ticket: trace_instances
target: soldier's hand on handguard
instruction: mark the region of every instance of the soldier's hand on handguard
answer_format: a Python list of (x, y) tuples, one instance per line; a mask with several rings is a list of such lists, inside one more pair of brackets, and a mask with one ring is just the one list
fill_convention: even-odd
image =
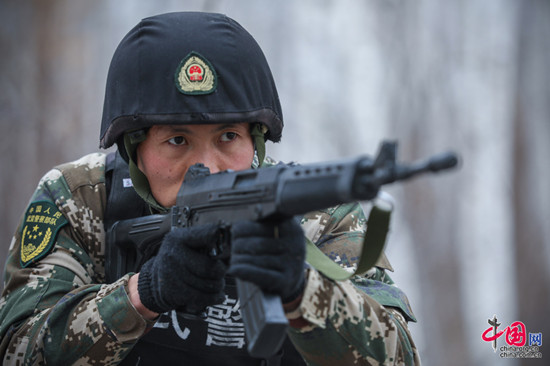
[(164, 238), (157, 255), (153, 257), (143, 265), (139, 275), (138, 289), (141, 302), (150, 310), (160, 314), (175, 309), (192, 313), (197, 313), (203, 310), (205, 306), (221, 303), (225, 299), (224, 290), (225, 285), (224, 278), (227, 267), (226, 263), (209, 255), (207, 249), (210, 244), (219, 240), (220, 232), (216, 225), (204, 225), (195, 227), (176, 229), (168, 233)]
[(286, 219), (288, 220), (265, 223), (246, 221), (234, 224), (231, 231), (231, 253), (230, 268), (228, 273), (245, 281), (252, 282), (268, 293), (276, 294), (281, 296), (283, 303), (288, 303), (296, 299), (302, 294), (305, 281), (304, 269), (305, 263), (305, 240), (303, 231), (299, 223), (294, 219)]

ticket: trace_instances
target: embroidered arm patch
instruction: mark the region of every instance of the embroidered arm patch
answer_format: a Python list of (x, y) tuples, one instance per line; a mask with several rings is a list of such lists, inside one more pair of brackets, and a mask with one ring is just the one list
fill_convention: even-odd
[(29, 207), (25, 215), (25, 219), (21, 239), (21, 264), (23, 268), (47, 255), (52, 248), (59, 229), (69, 222), (53, 203), (45, 201), (33, 202)]

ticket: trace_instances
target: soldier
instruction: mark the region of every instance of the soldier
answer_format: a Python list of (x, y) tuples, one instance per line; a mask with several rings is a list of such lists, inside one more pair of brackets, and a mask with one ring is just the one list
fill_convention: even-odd
[[(4, 364), (103, 364), (270, 365), (419, 364), (419, 357), (406, 323), (415, 319), (404, 294), (393, 283), (385, 270), (392, 270), (384, 255), (366, 275), (341, 282), (330, 280), (305, 262), (305, 236), (343, 267), (352, 267), (361, 248), (366, 222), (359, 204), (344, 205), (308, 214), (299, 222), (293, 219), (269, 223), (243, 222), (231, 227), (232, 251), (230, 262), (211, 257), (200, 248), (217, 238), (215, 225), (172, 230), (137, 266), (129, 256), (123, 269), (117, 259), (129, 254), (105, 241), (105, 229), (115, 220), (165, 211), (174, 204), (186, 170), (197, 161), (205, 164), (212, 172), (258, 168), (273, 162), (265, 156), (265, 140), (279, 141), (283, 127), (282, 114), (275, 85), (265, 57), (254, 39), (235, 21), (223, 15), (204, 13), (172, 13), (146, 18), (128, 33), (116, 50), (108, 74), (101, 133), (101, 148), (117, 145), (119, 155), (95, 153), (53, 169), (41, 179), (11, 243), (5, 270), (5, 286), (0, 303), (0, 354)], [(286, 342), (273, 358), (262, 360), (248, 356), (234, 282), (235, 277), (255, 283), (264, 290), (281, 296), (290, 326)], [(176, 309), (207, 308), (207, 318), (184, 317)], [(121, 178), (129, 168), (130, 180)], [(111, 273), (125, 273), (117, 279)]]

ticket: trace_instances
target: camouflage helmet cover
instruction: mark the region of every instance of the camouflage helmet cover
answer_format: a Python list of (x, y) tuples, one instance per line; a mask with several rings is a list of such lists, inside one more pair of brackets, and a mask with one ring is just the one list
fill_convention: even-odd
[[(159, 15), (144, 19), (124, 37), (114, 54), (108, 73), (100, 138), (100, 146), (107, 149), (116, 142), (120, 144), (125, 132), (160, 124), (197, 124), (216, 123), (261, 122), (268, 128), (266, 138), (275, 142), (280, 140), (283, 126), (282, 113), (277, 91), (269, 66), (260, 47), (250, 34), (234, 20), (222, 14), (190, 12), (179, 12)], [(178, 72), (185, 72), (189, 59), (198, 60), (199, 72), (206, 71), (211, 83), (206, 89), (196, 90), (186, 89), (185, 85), (178, 84)]]

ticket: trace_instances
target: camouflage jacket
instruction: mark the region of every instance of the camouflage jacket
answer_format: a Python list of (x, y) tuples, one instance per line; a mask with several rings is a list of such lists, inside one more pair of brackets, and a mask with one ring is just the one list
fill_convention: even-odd
[[(4, 276), (4, 289), (0, 303), (0, 357), (4, 364), (52, 364), (57, 365), (118, 364), (136, 343), (153, 325), (142, 318), (129, 301), (127, 293), (128, 274), (113, 283), (105, 283), (105, 237), (103, 219), (106, 203), (105, 170), (105, 154), (86, 155), (80, 160), (54, 168), (41, 179), (11, 243)], [(365, 276), (355, 276), (352, 281), (334, 282), (310, 268), (303, 299), (298, 309), (288, 314), (292, 326), (289, 331), (289, 338), (309, 365), (375, 364), (419, 364), (419, 358), (406, 323), (414, 318), (405, 295), (394, 285), (385, 270), (391, 268), (384, 257), (377, 266)], [(366, 225), (363, 213), (358, 205), (345, 205), (306, 215), (302, 222), (305, 234), (328, 255), (345, 267), (352, 266), (356, 260)]]

